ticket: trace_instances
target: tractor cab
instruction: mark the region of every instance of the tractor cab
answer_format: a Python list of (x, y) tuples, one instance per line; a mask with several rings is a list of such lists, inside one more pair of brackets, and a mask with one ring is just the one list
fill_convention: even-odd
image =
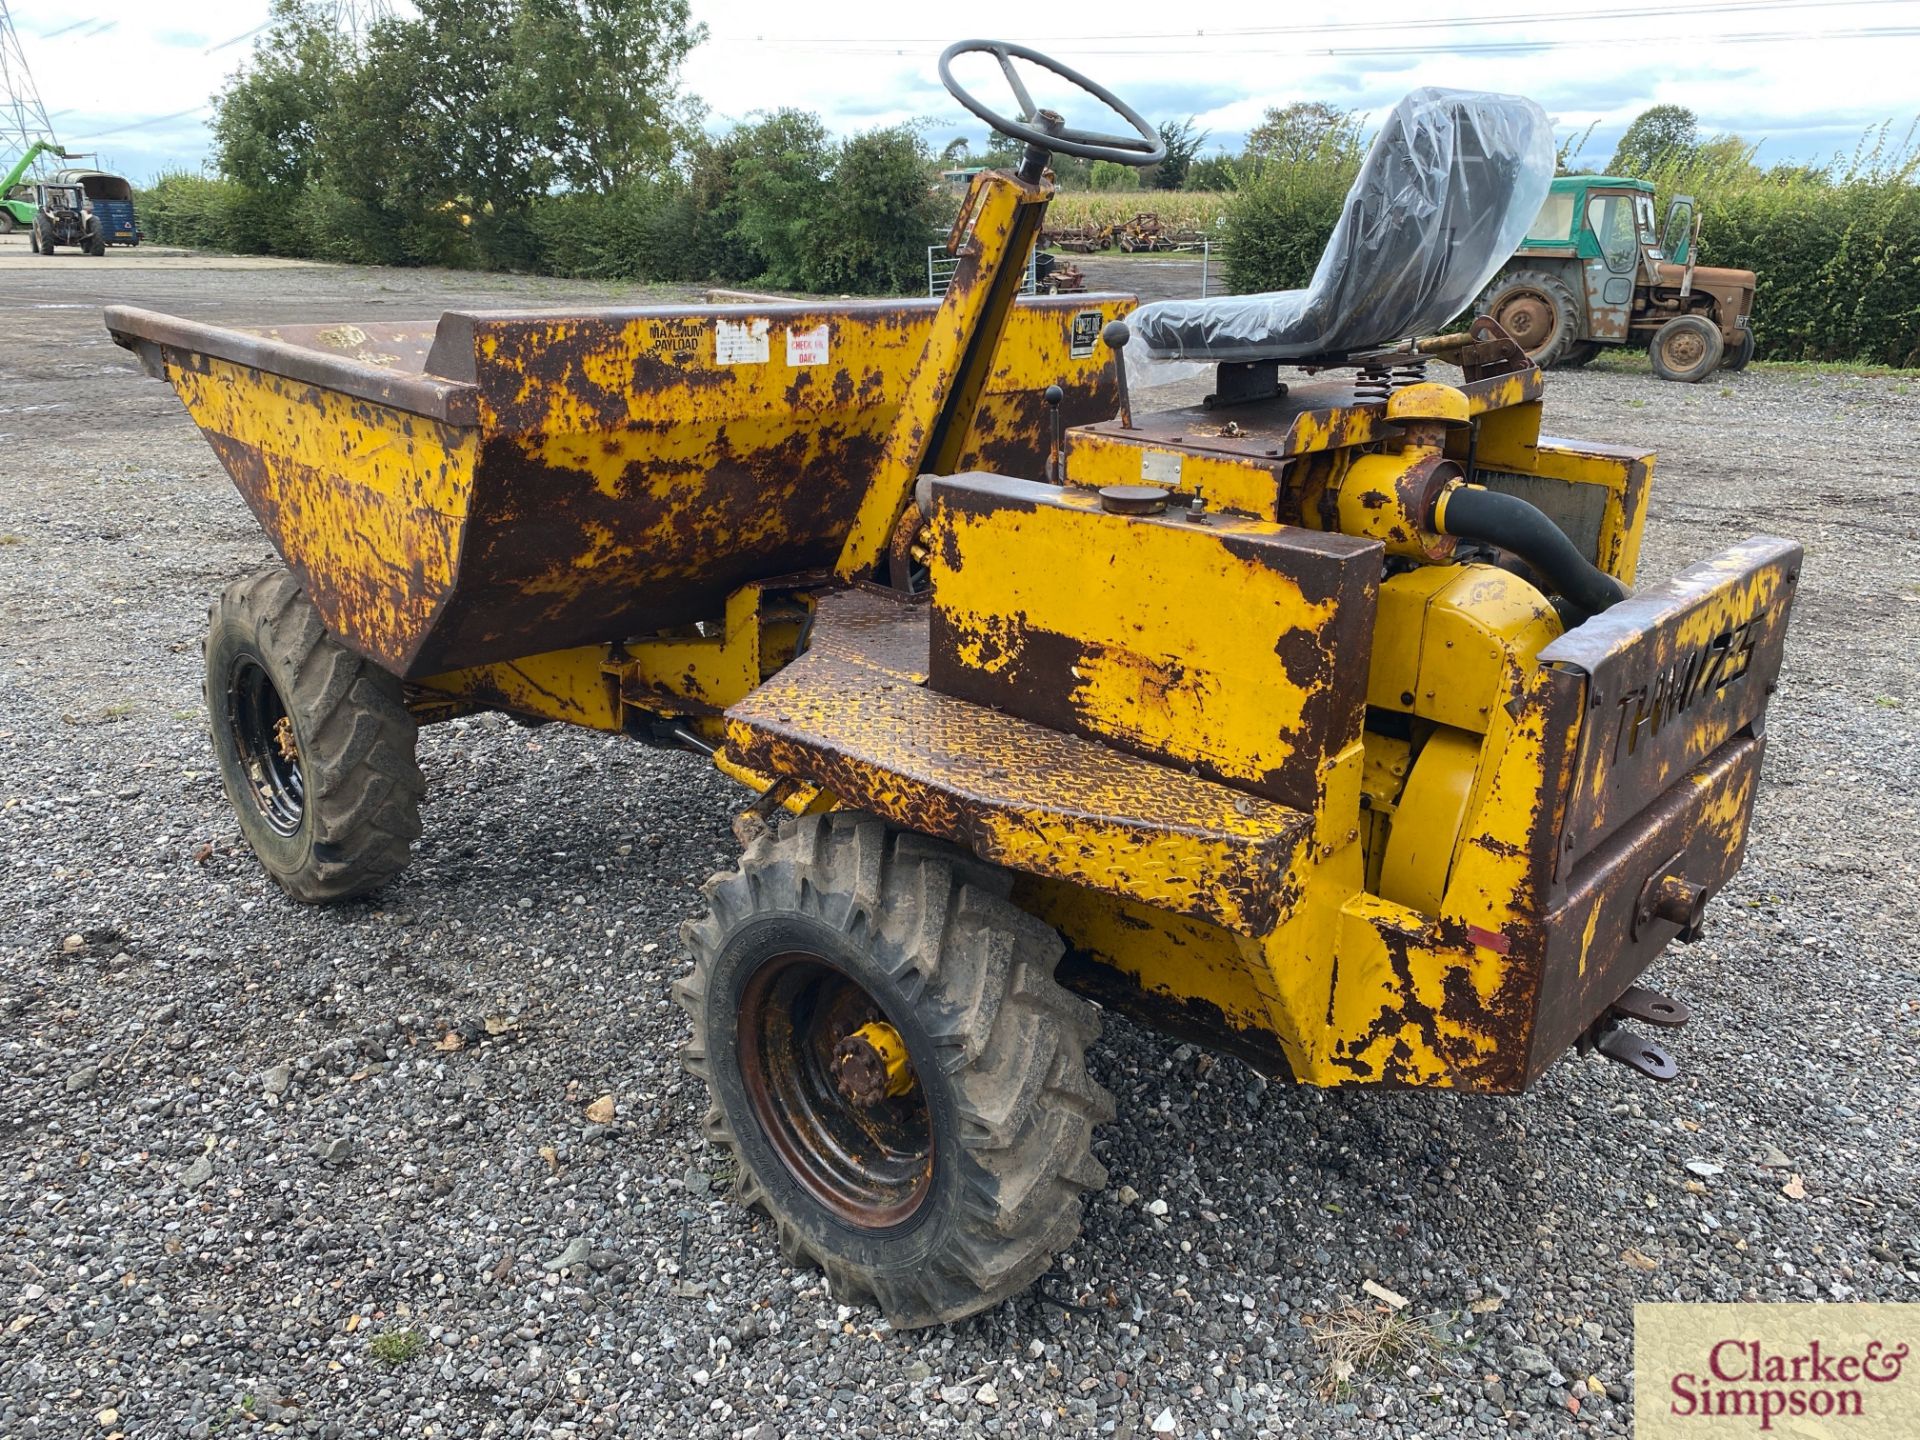
[(1739, 370), (1751, 359), (1753, 344), (1749, 323), (1755, 280), (1754, 272), (1696, 265), (1699, 213), (1692, 196), (1675, 197), (1660, 217), (1652, 183), (1635, 178), (1577, 175), (1557, 177), (1512, 258), (1481, 299), (1480, 310), (1496, 319), (1541, 366), (1580, 366), (1611, 345), (1646, 345), (1662, 378), (1697, 381), (1719, 368)]

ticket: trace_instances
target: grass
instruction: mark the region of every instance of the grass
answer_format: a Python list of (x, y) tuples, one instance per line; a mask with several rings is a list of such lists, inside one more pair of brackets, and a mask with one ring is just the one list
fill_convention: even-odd
[(1861, 360), (1840, 361), (1755, 360), (1749, 365), (1751, 370), (1785, 374), (1796, 374), (1912, 378), (1920, 375), (1920, 369), (1883, 365)]
[[(1920, 369), (1889, 366), (1866, 361), (1822, 361), (1754, 360), (1747, 366), (1750, 372), (1782, 375), (1843, 376), (1890, 378), (1909, 380), (1920, 377)], [(1650, 364), (1644, 352), (1636, 347), (1618, 346), (1605, 349), (1588, 364), (1587, 369), (1616, 373), (1651, 374)], [(1896, 385), (1894, 394), (1905, 393), (1906, 387)], [(1731, 387), (1722, 386), (1722, 394), (1733, 394)]]
[(23, 536), (10, 532), (0, 534), (0, 546), (17, 546), (25, 543)]
[(388, 1330), (372, 1338), (368, 1345), (368, 1351), (373, 1359), (391, 1368), (408, 1363), (422, 1353), (425, 1348), (425, 1339), (414, 1329)]
[(1382, 1306), (1370, 1307), (1351, 1306), (1327, 1315), (1307, 1318), (1306, 1327), (1327, 1364), (1319, 1389), (1323, 1399), (1334, 1400), (1348, 1393), (1357, 1374), (1382, 1372), (1432, 1354), (1440, 1340), (1427, 1319)]

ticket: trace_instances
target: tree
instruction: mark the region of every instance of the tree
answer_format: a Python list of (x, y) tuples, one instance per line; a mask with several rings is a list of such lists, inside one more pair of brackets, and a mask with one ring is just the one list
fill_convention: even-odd
[(1140, 169), (1114, 162), (1101, 160), (1093, 162), (1089, 178), (1090, 187), (1097, 191), (1114, 191), (1137, 190), (1141, 187)]
[(942, 168), (964, 168), (971, 163), (970, 143), (965, 136), (952, 139), (941, 151), (939, 160)]
[(1153, 188), (1164, 190), (1179, 190), (1187, 185), (1190, 173), (1198, 153), (1209, 137), (1209, 132), (1195, 130), (1195, 118), (1190, 116), (1186, 121), (1177, 124), (1171, 121), (1162, 122), (1158, 128), (1159, 137), (1166, 152), (1164, 159), (1151, 169), (1149, 182)]
[(852, 136), (840, 144), (824, 206), (805, 242), (804, 288), (817, 292), (900, 293), (925, 284), (925, 249), (943, 214), (935, 195), (932, 160), (918, 126), (901, 125)]
[(765, 281), (780, 288), (805, 288), (804, 261), (813, 229), (826, 206), (835, 156), (824, 125), (817, 115), (784, 108), (737, 126), (727, 140), (732, 150), (731, 181), (738, 205), (733, 235), (756, 260)]
[(1607, 174), (1648, 178), (1662, 164), (1685, 163), (1691, 159), (1699, 146), (1697, 117), (1690, 108), (1674, 104), (1662, 104), (1644, 110), (1627, 127), (1609, 164)]
[(660, 172), (685, 137), (685, 114), (676, 101), (680, 65), (706, 34), (704, 25), (689, 25), (689, 0), (515, 0), (512, 42), (514, 76), (507, 93), (518, 119), (551, 155), (556, 177), (563, 185), (605, 194), (624, 183)]
[(1193, 163), (1188, 173), (1186, 188), (1197, 191), (1225, 192), (1238, 188), (1242, 161), (1221, 151)]
[(1339, 160), (1358, 159), (1362, 149), (1358, 123), (1352, 113), (1320, 101), (1297, 101), (1283, 107), (1267, 109), (1260, 123), (1248, 133), (1245, 153), (1260, 160), (1294, 164), (1322, 157)]
[(705, 30), (689, 23), (688, 0), (416, 0), (413, 16), (376, 23), (360, 48), (338, 35), (329, 7), (311, 0), (275, 0), (274, 20), (247, 64), (216, 100), (215, 133), (222, 172), (252, 186), (297, 186), (322, 181), (359, 194), (398, 170), (433, 203), (461, 202), (496, 211), (522, 208), (559, 187), (606, 193), (629, 181), (665, 172), (688, 135), (689, 106), (678, 95), (679, 66)]
[(352, 57), (326, 10), (299, 0), (274, 0), (269, 26), (255, 46), (249, 63), (234, 74), (215, 98), (214, 143), (217, 163), (222, 173), (256, 190), (295, 190), (305, 185), (314, 171), (325, 127), (334, 110), (334, 85)]

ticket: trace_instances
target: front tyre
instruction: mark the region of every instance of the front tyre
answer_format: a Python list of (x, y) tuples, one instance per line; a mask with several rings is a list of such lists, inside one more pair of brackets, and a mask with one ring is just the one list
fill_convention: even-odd
[(820, 1265), (843, 1300), (873, 1299), (895, 1327), (951, 1322), (989, 1307), (1027, 1287), (1079, 1233), (1081, 1192), (1105, 1186), (1106, 1173), (1091, 1155), (1092, 1128), (1113, 1118), (1113, 1100), (1086, 1074), (1085, 1050), (1098, 1033), (1097, 1011), (1052, 979), (1063, 946), (1054, 931), (1010, 903), (1008, 876), (947, 847), (865, 815), (806, 817), (754, 842), (738, 867), (707, 882), (708, 915), (683, 928), (695, 969), (674, 991), (694, 1022), (683, 1060), (709, 1086), (708, 1139), (735, 1159), (737, 1198), (772, 1215), (788, 1261)]
[(1697, 383), (1704, 380), (1720, 365), (1724, 352), (1724, 343), (1719, 327), (1706, 318), (1696, 315), (1683, 315), (1667, 321), (1655, 334), (1649, 348), (1652, 369), (1663, 379), (1683, 383)]
[(399, 681), (329, 636), (313, 604), (292, 574), (276, 565), (231, 586), (211, 609), (205, 652), (205, 691), (212, 737), (223, 784), (245, 839), (270, 875), (294, 900), (316, 904), (350, 899), (378, 889), (408, 865), (411, 842), (421, 834), (420, 807), (425, 785), (415, 757), (417, 726), (402, 702)]
[(1756, 341), (1752, 330), (1742, 330), (1734, 346), (1727, 351), (1721, 363), (1721, 368), (1726, 371), (1733, 372), (1744, 370), (1750, 362), (1755, 352)]

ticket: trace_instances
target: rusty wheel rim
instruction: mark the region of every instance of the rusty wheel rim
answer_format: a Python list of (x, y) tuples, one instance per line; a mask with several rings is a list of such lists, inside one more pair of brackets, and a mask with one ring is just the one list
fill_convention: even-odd
[(243, 655), (236, 660), (230, 673), (227, 692), (227, 720), (256, 804), (268, 824), (279, 834), (290, 837), (299, 831), (304, 812), (304, 779), (290, 714), (265, 667), (255, 657)]
[(1529, 353), (1542, 349), (1552, 335), (1556, 319), (1551, 299), (1537, 291), (1524, 290), (1510, 295), (1500, 308), (1495, 320)]
[(917, 1084), (906, 1094), (861, 1105), (843, 1094), (836, 1077), (835, 1051), (848, 1036), (872, 1021), (891, 1023), (892, 1017), (860, 984), (825, 956), (791, 951), (771, 957), (749, 977), (741, 995), (736, 1024), (737, 1052), (745, 1093), (757, 1123), (789, 1177), (837, 1219), (862, 1230), (892, 1229), (912, 1221), (932, 1192), (934, 1136), (924, 1088)]
[(1663, 336), (1661, 341), (1663, 354), (1669, 366), (1677, 370), (1688, 370), (1699, 364), (1706, 353), (1706, 345), (1700, 334), (1691, 329), (1684, 329), (1680, 333)]

